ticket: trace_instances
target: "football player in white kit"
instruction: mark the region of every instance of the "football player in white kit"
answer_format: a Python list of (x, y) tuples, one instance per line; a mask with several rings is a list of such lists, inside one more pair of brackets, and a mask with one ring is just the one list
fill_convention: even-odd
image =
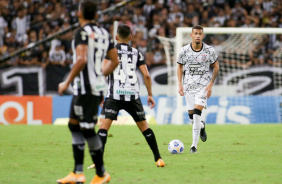
[[(207, 139), (207, 135), (205, 129), (205, 122), (201, 120), (201, 114), (204, 107), (206, 108), (207, 100), (211, 95), (212, 87), (217, 76), (219, 70), (218, 57), (215, 52), (214, 48), (202, 42), (204, 35), (202, 26), (198, 25), (192, 28), (191, 36), (193, 41), (189, 44), (181, 48), (179, 56), (177, 61), (178, 65), (177, 69), (178, 81), (178, 91), (181, 96), (185, 96), (189, 117), (193, 125), (193, 140), (190, 151), (192, 153), (197, 153), (197, 146), (200, 135), (202, 141), (205, 142)], [(211, 66), (213, 69), (212, 75), (209, 71)]]

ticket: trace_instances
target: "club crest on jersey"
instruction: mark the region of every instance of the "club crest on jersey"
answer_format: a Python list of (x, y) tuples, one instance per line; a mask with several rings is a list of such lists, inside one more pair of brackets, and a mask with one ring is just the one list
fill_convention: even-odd
[(207, 56), (208, 55), (204, 54), (202, 56), (202, 61), (206, 61), (207, 60)]

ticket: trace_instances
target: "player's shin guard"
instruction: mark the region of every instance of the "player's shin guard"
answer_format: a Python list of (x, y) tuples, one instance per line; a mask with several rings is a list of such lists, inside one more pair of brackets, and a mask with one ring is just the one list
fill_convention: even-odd
[(154, 155), (155, 162), (160, 158), (161, 158), (158, 147), (154, 133), (149, 127), (147, 130), (146, 128), (146, 130), (142, 132), (144, 136), (152, 151)]
[(197, 148), (197, 144), (198, 144), (199, 137), (201, 126), (201, 110), (198, 109), (194, 109), (193, 120), (194, 121), (193, 126), (193, 142), (191, 147), (195, 146), (195, 148)]
[(69, 123), (69, 125), (68, 125), (72, 135), (72, 142), (73, 154), (75, 162), (74, 171), (72, 172), (76, 173), (83, 172), (83, 168), (84, 152), (85, 142), (84, 144), (84, 139), (83, 135), (80, 130), (80, 126), (78, 125), (74, 125)]
[(99, 136), (95, 133), (94, 129), (85, 129), (84, 131), (83, 129), (83, 134), (88, 144), (89, 149), (90, 153), (90, 154), (95, 165), (96, 170), (96, 174), (101, 177), (104, 175), (105, 170), (103, 160), (103, 158), (102, 143)]
[(105, 129), (99, 129), (97, 133), (99, 136), (102, 142), (103, 147), (102, 148), (103, 152), (104, 152), (106, 141), (107, 143), (107, 130)]

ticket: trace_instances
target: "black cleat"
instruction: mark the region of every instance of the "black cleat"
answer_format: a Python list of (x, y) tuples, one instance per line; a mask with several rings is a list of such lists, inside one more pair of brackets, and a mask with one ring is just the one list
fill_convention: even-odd
[(207, 135), (205, 129), (205, 122), (204, 121), (200, 121), (204, 124), (204, 129), (203, 127), (200, 131), (200, 137), (203, 142), (206, 142), (207, 138)]
[(192, 148), (191, 146), (190, 153), (197, 153), (197, 149), (193, 146)]

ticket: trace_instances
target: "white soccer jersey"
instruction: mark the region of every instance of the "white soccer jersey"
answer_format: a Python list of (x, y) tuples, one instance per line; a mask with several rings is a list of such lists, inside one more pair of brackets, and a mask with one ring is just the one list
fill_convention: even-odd
[(200, 51), (196, 51), (192, 48), (191, 44), (185, 46), (181, 48), (177, 63), (180, 64), (184, 65), (183, 70), (183, 83), (184, 91), (186, 92), (193, 93), (197, 93), (199, 92), (208, 85), (211, 80), (212, 75), (209, 71), (210, 67), (210, 64), (212, 64), (216, 62), (218, 57), (213, 47), (203, 43)]

